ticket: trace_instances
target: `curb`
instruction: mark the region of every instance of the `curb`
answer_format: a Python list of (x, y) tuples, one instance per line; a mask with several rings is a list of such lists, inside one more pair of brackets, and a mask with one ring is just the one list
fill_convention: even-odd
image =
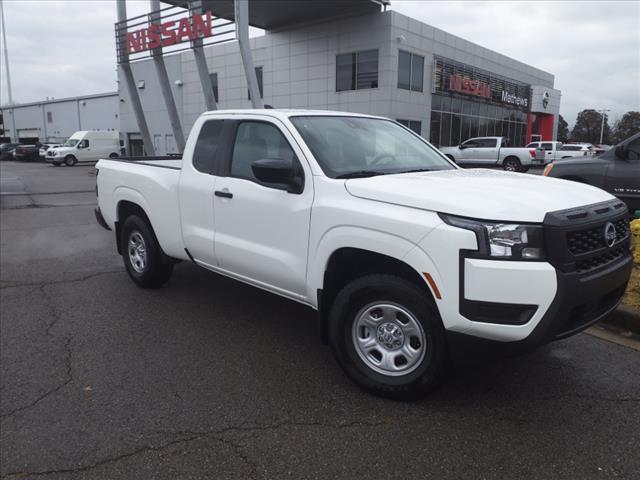
[(612, 314), (600, 323), (613, 326), (630, 332), (635, 335), (640, 335), (640, 309), (626, 306), (620, 305)]

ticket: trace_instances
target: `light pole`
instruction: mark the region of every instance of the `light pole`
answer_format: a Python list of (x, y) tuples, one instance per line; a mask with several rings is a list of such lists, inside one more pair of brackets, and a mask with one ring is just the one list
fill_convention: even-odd
[(599, 141), (600, 145), (601, 145), (603, 141), (603, 134), (604, 124), (606, 112), (608, 112), (611, 110), (609, 109), (601, 109), (597, 111), (600, 113), (601, 113), (602, 119), (601, 123), (600, 142)]
[(8, 101), (8, 105), (13, 105), (12, 95), (12, 91), (10, 75), (9, 65), (7, 44), (6, 37), (6, 31), (4, 15), (4, 7), (1, 0), (0, 1), (0, 11), (2, 34), (2, 38), (4, 49), (4, 54), (6, 75), (7, 85)]

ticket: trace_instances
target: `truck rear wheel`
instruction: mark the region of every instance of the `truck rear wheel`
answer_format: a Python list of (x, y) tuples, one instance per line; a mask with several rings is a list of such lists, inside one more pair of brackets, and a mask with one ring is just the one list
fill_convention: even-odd
[(512, 157), (508, 157), (510, 158), (506, 158), (503, 162), (503, 169), (506, 171), (518, 172), (522, 169), (521, 163), (518, 158)]
[(346, 285), (337, 295), (332, 307), (329, 320), (329, 337), (333, 352), (338, 362), (349, 377), (366, 390), (381, 396), (402, 400), (419, 399), (440, 385), (447, 372), (447, 359), (444, 329), (436, 308), (425, 292), (409, 281), (392, 275), (376, 274), (359, 278)]
[(139, 286), (145, 288), (159, 288), (168, 281), (172, 274), (174, 264), (164, 262), (162, 251), (152, 230), (144, 219), (136, 215), (132, 215), (126, 219), (122, 228), (121, 240), (121, 250), (125, 267), (131, 279)]

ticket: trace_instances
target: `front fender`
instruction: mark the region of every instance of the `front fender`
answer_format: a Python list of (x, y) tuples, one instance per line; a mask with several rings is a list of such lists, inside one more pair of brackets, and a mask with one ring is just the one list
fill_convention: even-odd
[(413, 256), (407, 261), (403, 260), (415, 246), (414, 243), (400, 236), (369, 228), (350, 226), (345, 225), (331, 228), (321, 237), (313, 254), (309, 256), (307, 291), (307, 295), (314, 307), (318, 308), (317, 291), (323, 288), (324, 275), (331, 257), (333, 253), (342, 248), (351, 248), (365, 250), (395, 258), (409, 264), (422, 277), (417, 265), (412, 265)]

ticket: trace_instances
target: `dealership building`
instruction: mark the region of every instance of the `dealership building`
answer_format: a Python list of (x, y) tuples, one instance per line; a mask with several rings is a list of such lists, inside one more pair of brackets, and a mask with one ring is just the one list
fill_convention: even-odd
[[(119, 78), (117, 112), (122, 139), (132, 155), (144, 151), (160, 155), (179, 152), (196, 118), (205, 110), (261, 107), (326, 109), (378, 115), (396, 119), (439, 146), (455, 145), (474, 136), (506, 136), (515, 147), (535, 139), (556, 140), (560, 96), (551, 74), (391, 10), (390, 0), (292, 1), (276, 0), (174, 0), (163, 3), (171, 5), (143, 16), (126, 18), (126, 2), (119, 2), (116, 29)], [(251, 38), (242, 34), (247, 25), (262, 29), (265, 33)], [(250, 90), (261, 98), (251, 99)]]

